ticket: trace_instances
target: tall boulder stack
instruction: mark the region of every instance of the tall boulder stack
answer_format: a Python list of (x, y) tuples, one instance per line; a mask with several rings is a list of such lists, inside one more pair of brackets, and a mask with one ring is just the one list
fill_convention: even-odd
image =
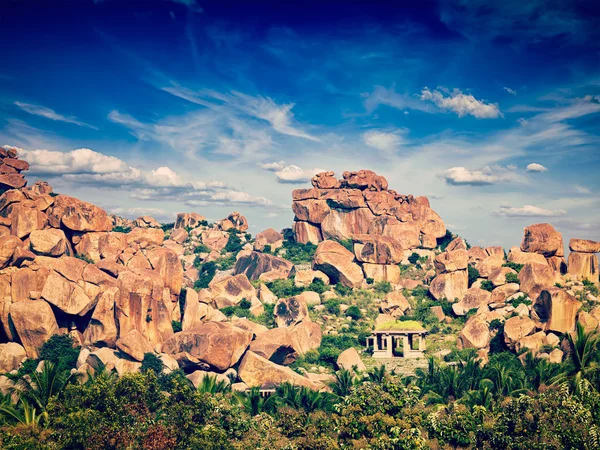
[(456, 250), (447, 251), (437, 255), (434, 261), (437, 276), (432, 280), (429, 291), (433, 297), (439, 300), (444, 298), (451, 302), (462, 300), (468, 289), (468, 274), (467, 270), (469, 258), (468, 251), (461, 249)]
[(0, 147), (0, 194), (1, 194), (10, 189), (19, 189), (25, 187), (27, 183), (21, 172), (25, 171), (29, 169), (29, 164), (25, 161), (17, 159), (17, 150), (12, 147)]
[(395, 190), (390, 190), (386, 179), (368, 170), (361, 170), (357, 172), (344, 172), (342, 180), (337, 180), (332, 172), (318, 173), (312, 180), (313, 189), (300, 189), (293, 191), (293, 201), (292, 208), (295, 214), (294, 233), (297, 242), (305, 243), (309, 242), (316, 243), (328, 239), (345, 240), (357, 235), (367, 235), (385, 236), (395, 239), (403, 249), (426, 248), (436, 248), (437, 240), (445, 235), (446, 229), (440, 217), (431, 209), (427, 198), (398, 194)]
[(598, 259), (595, 253), (600, 253), (600, 242), (580, 239), (571, 239), (569, 243), (569, 247), (571, 251), (568, 258), (568, 273), (576, 277), (580, 280), (586, 280), (593, 282), (599, 282), (599, 274)]
[(542, 223), (529, 226), (524, 229), (524, 237), (520, 247), (521, 252), (538, 254), (544, 256), (548, 265), (554, 270), (562, 274), (566, 274), (567, 267), (564, 255), (564, 247), (562, 234), (556, 230), (553, 226), (547, 223)]

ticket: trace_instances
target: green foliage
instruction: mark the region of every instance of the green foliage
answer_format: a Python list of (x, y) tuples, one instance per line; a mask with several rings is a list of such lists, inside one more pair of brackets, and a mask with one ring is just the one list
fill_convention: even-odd
[(40, 360), (48, 361), (55, 365), (59, 371), (72, 369), (76, 367), (77, 360), (80, 350), (79, 346), (74, 347), (74, 342), (72, 336), (67, 334), (68, 335), (54, 335), (47, 341), (43, 344), (40, 350)]
[(362, 318), (362, 314), (359, 308), (358, 307), (353, 305), (354, 306), (350, 306), (345, 312), (345, 315), (349, 317), (354, 320), (358, 320)]
[[(199, 270), (199, 276), (198, 280), (194, 284), (194, 289), (199, 290), (204, 288), (208, 288), (209, 284), (215, 276), (217, 268), (217, 264), (213, 261), (212, 261), (197, 265), (195, 261), (195, 265)], [(195, 260), (198, 261), (198, 259)]]
[(451, 231), (447, 230), (446, 231), (445, 235), (437, 240), (437, 243), (443, 253), (447, 248), (449, 244), (453, 241), (455, 237)]
[(468, 286), (471, 287), (474, 282), (479, 278), (480, 278), (480, 274), (478, 270), (473, 266), (469, 264), (468, 267)]
[(518, 273), (520, 272), (524, 265), (512, 262), (507, 262), (502, 265), (504, 267), (508, 267), (514, 270)]
[[(165, 232), (166, 232), (173, 229), (175, 224), (174, 221), (173, 223), (169, 223), (161, 224), (161, 229)], [(187, 230), (188, 232), (191, 230)]]
[(420, 256), (418, 253), (414, 252), (408, 257), (408, 261), (412, 264), (415, 265), (419, 260)]
[(141, 370), (142, 374), (146, 372), (151, 371), (157, 375), (160, 375), (164, 369), (164, 364), (160, 358), (154, 353), (145, 353), (142, 361)]
[(386, 281), (383, 281), (375, 283), (374, 287), (375, 291), (379, 294), (386, 294), (392, 292), (393, 288), (390, 282)]
[(366, 279), (365, 280), (368, 285), (372, 285), (374, 283), (374, 279), (370, 277), (366, 277)]
[(510, 304), (515, 308), (521, 304), (524, 304), (528, 306), (532, 304), (532, 300), (528, 299), (526, 295), (523, 294), (518, 297), (512, 300), (511, 300)]
[(177, 333), (178, 332), (182, 331), (182, 325), (180, 321), (172, 321), (171, 324), (172, 324), (173, 332)]
[(275, 328), (275, 321), (274, 310), (275, 304), (263, 304), (264, 313), (255, 318), (251, 317), (247, 318), (257, 323), (261, 324), (269, 328)]
[(302, 293), (304, 289), (295, 286), (293, 277), (286, 279), (278, 279), (271, 282), (266, 283), (266, 285), (273, 294), (279, 298), (286, 298), (294, 296)]
[(267, 244), (265, 245), (264, 246), (262, 252), (268, 254), (272, 254), (272, 249), (271, 245)]
[(201, 243), (194, 248), (193, 253), (197, 254), (200, 253), (210, 253), (211, 251), (211, 249), (207, 246), (206, 245)]
[(251, 305), (251, 301), (250, 301), (245, 298), (244, 298), (240, 301), (239, 306), (240, 308), (245, 309), (250, 309), (252, 304)]
[(325, 285), (322, 279), (318, 278), (316, 278), (307, 286), (306, 290), (309, 291), (313, 291), (319, 293), (317, 294), (322, 294), (328, 290), (329, 290), (328, 286)]
[(345, 248), (351, 252), (353, 252), (353, 241), (351, 238), (347, 238), (349, 239), (341, 240), (336, 241), (339, 243)]
[(481, 283), (481, 289), (491, 292), (493, 291), (494, 287), (492, 282), (488, 280), (483, 280)]
[(288, 241), (284, 241), (283, 246), (279, 248), (276, 252), (279, 255), (283, 250), (285, 253), (285, 258), (295, 264), (299, 264), (308, 263), (312, 261), (315, 252), (317, 247), (314, 243), (307, 243), (305, 244)]
[(330, 366), (334, 366), (340, 353), (345, 350), (351, 347), (360, 347), (357, 337), (353, 335), (341, 333), (337, 335), (324, 335), (322, 338), (321, 345), (319, 348), (319, 361)]
[(584, 290), (595, 296), (596, 296), (600, 295), (600, 293), (598, 287), (592, 282), (585, 278), (582, 282), (584, 286)]
[(352, 288), (345, 286), (341, 283), (337, 283), (334, 287), (335, 292), (339, 295), (342, 296), (347, 296), (351, 294), (352, 292)]
[(128, 233), (131, 231), (131, 227), (115, 226), (114, 228), (113, 226), (112, 232)]
[(231, 230), (229, 233), (228, 242), (224, 248), (224, 252), (237, 253), (242, 249), (243, 245), (242, 241), (238, 233), (234, 231), (238, 230)]
[(325, 301), (324, 305), (327, 312), (334, 315), (339, 316), (341, 311), (340, 307), (340, 303), (341, 303), (339, 299), (330, 299), (326, 301)]
[(88, 255), (82, 254), (76, 254), (75, 257), (87, 263), (88, 264), (94, 264), (94, 262)]
[(507, 273), (505, 277), (506, 281), (506, 283), (515, 283), (519, 284), (519, 278), (517, 274), (513, 273)]

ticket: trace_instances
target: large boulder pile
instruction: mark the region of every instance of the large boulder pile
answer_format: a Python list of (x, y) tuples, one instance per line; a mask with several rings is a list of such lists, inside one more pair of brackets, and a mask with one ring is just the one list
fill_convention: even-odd
[(21, 172), (25, 171), (29, 169), (29, 164), (25, 161), (18, 159), (16, 149), (12, 147), (0, 147), (0, 194), (11, 189), (19, 189), (25, 187), (27, 183)]
[(404, 249), (423, 248), (436, 248), (437, 240), (445, 235), (446, 229), (440, 217), (431, 209), (427, 198), (398, 194), (395, 190), (390, 190), (386, 179), (367, 169), (356, 172), (344, 172), (342, 180), (337, 180), (332, 172), (318, 173), (312, 180), (313, 189), (301, 189), (293, 191), (293, 202), (292, 207), (295, 215), (294, 232), (296, 241), (303, 243), (309, 242), (316, 243), (328, 239), (346, 240), (357, 234), (386, 236), (395, 239)]

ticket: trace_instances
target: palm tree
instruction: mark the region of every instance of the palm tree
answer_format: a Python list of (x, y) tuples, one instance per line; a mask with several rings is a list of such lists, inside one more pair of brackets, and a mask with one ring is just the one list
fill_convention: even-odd
[(35, 371), (29, 375), (23, 376), (11, 389), (11, 393), (18, 394), (22, 402), (26, 403), (44, 413), (51, 398), (59, 395), (69, 383), (77, 378), (81, 374), (72, 373), (68, 370), (62, 370), (56, 365), (45, 360), (41, 371)]
[(355, 380), (354, 377), (350, 371), (346, 369), (342, 369), (335, 373), (335, 380), (329, 383), (329, 387), (332, 389), (333, 393), (340, 397), (348, 396), (351, 392), (355, 384)]
[(18, 399), (16, 404), (12, 402), (11, 395), (3, 396), (3, 400), (0, 404), (0, 415), (5, 423), (15, 424), (18, 423), (30, 427), (37, 427), (42, 421), (46, 422), (48, 419), (48, 413), (44, 411), (39, 415), (36, 408), (22, 399)]
[(223, 394), (231, 392), (231, 384), (223, 379), (218, 380), (216, 375), (214, 376), (207, 375), (202, 378), (201, 384), (200, 384), (197, 389), (199, 392), (213, 394), (213, 395), (219, 393)]
[(386, 374), (386, 366), (382, 364), (381, 366), (374, 368), (370, 371), (368, 373), (368, 378), (371, 382), (379, 384), (381, 384), (385, 378)]
[(271, 395), (267, 397), (263, 397), (259, 387), (254, 387), (249, 390), (234, 396), (243, 406), (251, 416), (255, 416), (263, 412), (273, 412), (277, 406), (277, 399), (275, 395)]
[(577, 392), (577, 387), (581, 385), (581, 380), (586, 379), (593, 383), (595, 377), (600, 373), (600, 367), (596, 359), (596, 354), (600, 341), (600, 334), (596, 331), (587, 332), (581, 323), (577, 323), (575, 333), (568, 333), (566, 336), (570, 349), (570, 359), (566, 373), (559, 375), (553, 379), (553, 383), (562, 382), (566, 379), (570, 380), (572, 388)]

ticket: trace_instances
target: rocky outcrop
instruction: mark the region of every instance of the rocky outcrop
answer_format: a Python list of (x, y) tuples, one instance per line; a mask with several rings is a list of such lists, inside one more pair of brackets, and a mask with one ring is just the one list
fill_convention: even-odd
[(552, 287), (547, 289), (542, 290), (535, 302), (532, 309), (535, 314), (535, 318), (541, 322), (544, 330), (562, 333), (570, 332), (574, 329), (578, 310), (582, 307), (582, 303), (573, 296), (561, 289), (556, 287)]
[(11, 189), (19, 189), (25, 187), (27, 183), (22, 172), (29, 169), (29, 164), (25, 161), (17, 159), (17, 150), (13, 147), (5, 146), (0, 148), (0, 194)]
[(556, 282), (556, 275), (553, 269), (548, 264), (526, 263), (519, 273), (520, 290), (527, 294), (533, 299), (535, 299), (543, 289), (554, 286)]
[(564, 246), (561, 233), (557, 232), (552, 225), (545, 223), (530, 225), (524, 229), (524, 237), (520, 247), (523, 252), (536, 253), (541, 254), (546, 257), (558, 256), (560, 257), (564, 256)]
[(600, 242), (590, 240), (578, 239), (573, 238), (569, 242), (569, 248), (572, 252), (589, 253), (600, 253)]
[(283, 383), (289, 383), (296, 386), (305, 387), (315, 390), (319, 390), (322, 386), (299, 374), (287, 367), (276, 364), (262, 357), (251, 351), (247, 351), (239, 366), (238, 375), (243, 382), (250, 387), (257, 387), (272, 388)]
[(212, 300), (212, 304), (218, 309), (230, 306), (235, 306), (245, 299), (249, 301), (256, 296), (256, 289), (252, 285), (245, 274), (241, 274), (233, 276), (227, 277), (220, 280), (211, 282), (209, 289), (206, 293)]
[(439, 216), (430, 208), (428, 200), (424, 197), (414, 197), (410, 195), (402, 195), (388, 189), (387, 180), (371, 171), (363, 170), (356, 172), (344, 172), (342, 180), (336, 180), (332, 171), (318, 174), (312, 179), (313, 189), (300, 189), (293, 192), (293, 210), (295, 214), (294, 234), (297, 242), (317, 242), (323, 239), (334, 239), (343, 240), (351, 238), (355, 234), (364, 234), (386, 236), (395, 240), (404, 248), (415, 248), (419, 246), (434, 248), (437, 244), (437, 239), (443, 237), (446, 231), (445, 226)]
[(492, 293), (486, 290), (480, 289), (472, 286), (465, 294), (463, 298), (459, 302), (452, 305), (453, 312), (458, 316), (463, 316), (472, 309), (477, 309), (484, 305), (488, 305), (492, 300)]
[(58, 333), (58, 325), (55, 317), (49, 304), (42, 300), (24, 300), (10, 305), (9, 314), (15, 330), (29, 358), (34, 359), (39, 358), (39, 350), (44, 343), (53, 335)]
[(354, 253), (356, 258), (359, 262), (365, 263), (387, 265), (395, 265), (400, 263), (403, 258), (403, 249), (398, 241), (390, 237), (365, 234), (357, 234), (352, 236)]
[(260, 334), (250, 345), (249, 350), (277, 364), (290, 364), (295, 361), (297, 357), (304, 354), (310, 350), (316, 349), (320, 346), (322, 337), (321, 329), (319, 325), (311, 322), (303, 322), (299, 324), (291, 327), (270, 329)]
[(354, 263), (354, 254), (335, 241), (328, 240), (319, 244), (315, 253), (312, 266), (313, 270), (319, 270), (328, 275), (332, 283), (340, 283), (349, 287), (359, 287), (364, 279), (363, 272), (358, 264)]
[(245, 232), (248, 228), (248, 222), (246, 218), (238, 212), (232, 212), (229, 216), (216, 223), (215, 226), (219, 229), (225, 231), (233, 230), (241, 232)]
[(308, 313), (308, 307), (304, 297), (299, 295), (294, 297), (279, 299), (275, 306), (274, 310), (275, 318), (275, 322), (278, 327), (288, 327), (304, 321), (310, 321)]
[(244, 274), (251, 280), (256, 280), (260, 279), (266, 282), (278, 279), (288, 279), (294, 272), (294, 266), (291, 262), (279, 257), (264, 253), (254, 251), (246, 255), (239, 257), (235, 266), (234, 271), (234, 275)]
[(469, 319), (460, 333), (459, 338), (462, 348), (472, 348), (481, 349), (487, 347), (489, 344), (491, 336), (488, 323), (484, 319), (477, 315)]
[(528, 317), (517, 316), (507, 319), (504, 325), (504, 340), (508, 347), (514, 349), (515, 345), (525, 337), (531, 335), (535, 330), (535, 322)]
[(182, 229), (189, 228), (193, 229), (202, 225), (206, 221), (205, 217), (197, 213), (193, 212), (191, 213), (178, 213), (176, 217), (174, 228), (177, 229), (184, 228)]
[(162, 351), (173, 356), (184, 351), (218, 371), (224, 371), (236, 364), (245, 352), (253, 337), (251, 332), (235, 327), (230, 323), (207, 322), (190, 331), (184, 331), (176, 333), (162, 344)]
[(587, 280), (593, 282), (599, 282), (599, 275), (598, 258), (595, 254), (573, 251), (569, 254), (568, 261), (568, 273), (576, 277), (580, 280)]
[(269, 246), (271, 250), (274, 250), (281, 247), (283, 244), (284, 239), (283, 235), (272, 228), (269, 228), (255, 235), (254, 250), (262, 252), (266, 246)]

